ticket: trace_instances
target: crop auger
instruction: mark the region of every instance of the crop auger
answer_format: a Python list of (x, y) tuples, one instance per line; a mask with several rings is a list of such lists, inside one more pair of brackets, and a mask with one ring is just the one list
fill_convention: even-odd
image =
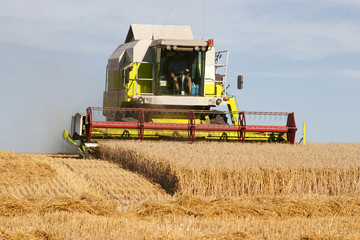
[[(72, 117), (71, 131), (64, 130), (63, 136), (79, 153), (83, 158), (88, 158), (88, 148), (97, 146), (95, 139), (126, 139), (155, 140), (164, 139), (187, 140), (191, 142), (198, 140), (257, 141), (284, 142), (295, 143), (295, 136), (297, 129), (293, 112), (266, 112), (240, 111), (236, 96), (228, 94), (227, 77), (228, 51), (215, 52), (214, 40), (194, 40), (190, 26), (144, 25), (131, 24), (125, 43), (120, 45), (107, 60), (105, 89), (103, 97), (103, 107), (88, 107), (85, 114), (79, 112)], [(237, 88), (242, 90), (243, 78), (240, 74), (237, 78)], [(276, 122), (270, 125), (260, 124), (264, 120)]]

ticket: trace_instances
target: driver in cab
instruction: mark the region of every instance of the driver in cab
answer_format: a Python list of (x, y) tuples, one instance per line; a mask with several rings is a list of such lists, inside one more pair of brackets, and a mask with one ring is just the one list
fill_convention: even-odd
[(179, 90), (180, 87), (179, 82), (179, 77), (181, 74), (185, 74), (186, 75), (185, 78), (186, 81), (188, 86), (188, 91), (190, 95), (191, 93), (191, 77), (186, 74), (189, 73), (189, 69), (187, 67), (186, 62), (182, 59), (180, 58), (180, 54), (177, 52), (176, 51), (172, 59), (170, 60), (168, 68), (168, 71), (170, 74), (171, 79), (173, 80), (175, 89)]

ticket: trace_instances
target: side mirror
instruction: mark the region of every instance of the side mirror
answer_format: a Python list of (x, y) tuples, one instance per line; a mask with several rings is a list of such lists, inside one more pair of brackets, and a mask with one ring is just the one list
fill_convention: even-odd
[(130, 66), (124, 69), (124, 82), (125, 84), (129, 83), (129, 72), (132, 71), (133, 67), (134, 66)]
[(243, 76), (242, 75), (238, 75), (237, 82), (237, 88), (239, 89), (243, 89)]

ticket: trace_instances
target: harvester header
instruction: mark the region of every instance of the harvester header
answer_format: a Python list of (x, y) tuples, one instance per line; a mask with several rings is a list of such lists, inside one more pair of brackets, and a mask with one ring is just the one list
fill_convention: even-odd
[[(87, 158), (87, 147), (96, 146), (94, 139), (107, 138), (132, 139), (187, 139), (192, 142), (198, 140), (213, 140), (260, 141), (295, 142), (296, 125), (293, 112), (263, 112), (241, 111), (238, 106), (236, 96), (228, 93), (227, 77), (228, 51), (215, 51), (214, 40), (195, 40), (189, 26), (138, 25), (132, 24), (129, 30), (124, 44), (120, 45), (109, 57), (106, 72), (105, 88), (103, 98), (103, 107), (89, 107), (86, 114), (77, 113), (73, 118), (70, 134), (64, 131), (64, 136), (83, 156)], [(276, 119), (280, 122), (272, 124), (251, 123), (251, 119), (262, 119)], [(238, 90), (242, 88), (243, 79), (240, 74), (237, 79)]]

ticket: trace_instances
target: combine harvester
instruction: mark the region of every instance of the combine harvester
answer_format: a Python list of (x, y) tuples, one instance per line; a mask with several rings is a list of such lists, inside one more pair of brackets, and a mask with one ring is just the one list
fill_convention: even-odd
[[(228, 95), (227, 79), (228, 51), (215, 52), (214, 40), (194, 40), (191, 28), (187, 26), (145, 25), (131, 25), (124, 44), (120, 45), (110, 56), (106, 70), (106, 76), (105, 89), (103, 97), (103, 107), (88, 107), (86, 114), (78, 113), (73, 117), (70, 135), (65, 129), (63, 136), (79, 153), (83, 158), (88, 158), (87, 148), (96, 147), (97, 143), (92, 139), (174, 139), (178, 140), (187, 139), (191, 142), (198, 140), (233, 140), (241, 142), (250, 141), (270, 141), (294, 143), (297, 130), (293, 112), (264, 112), (240, 111), (235, 95)], [(266, 125), (262, 124), (249, 124), (251, 119), (259, 120), (267, 118), (282, 120), (281, 124)], [(237, 88), (242, 89), (243, 79), (240, 74), (237, 79)], [(228, 107), (226, 111), (220, 110), (221, 106)]]

